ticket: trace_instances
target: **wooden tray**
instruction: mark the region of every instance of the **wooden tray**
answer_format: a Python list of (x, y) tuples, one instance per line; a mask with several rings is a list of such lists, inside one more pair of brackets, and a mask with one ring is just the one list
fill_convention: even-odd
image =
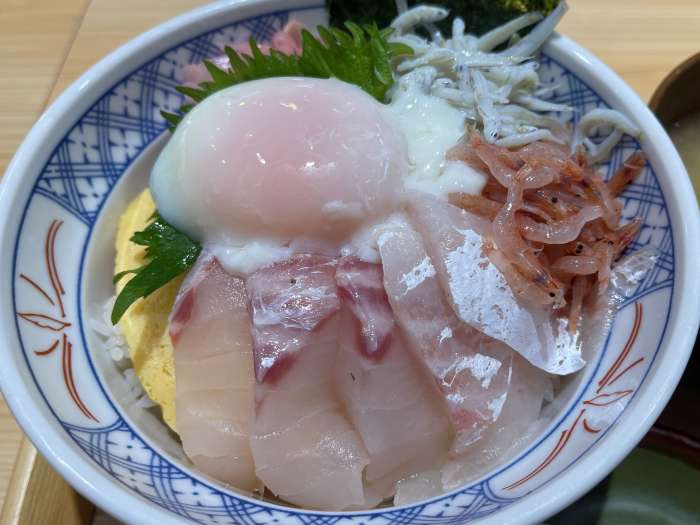
[(13, 471), (0, 518), (0, 525), (35, 525), (40, 524), (53, 525), (88, 525), (92, 523), (95, 512), (94, 505), (74, 491), (50, 466), (34, 447), (27, 438), (23, 438)]

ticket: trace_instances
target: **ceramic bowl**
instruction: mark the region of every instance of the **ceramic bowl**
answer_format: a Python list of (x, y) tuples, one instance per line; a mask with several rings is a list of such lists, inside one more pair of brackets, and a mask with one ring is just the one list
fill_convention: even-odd
[(568, 119), (577, 120), (586, 109), (609, 106), (621, 110), (644, 131), (639, 141), (626, 138), (602, 170), (609, 175), (631, 151), (641, 147), (650, 160), (641, 178), (624, 193), (624, 217), (640, 216), (645, 223), (632, 249), (648, 245), (658, 249), (658, 262), (619, 311), (605, 345), (564, 391), (562, 408), (525, 450), (469, 484), (437, 498), (407, 506), (352, 513), (326, 513), (296, 509), (242, 495), (199, 474), (186, 461), (177, 442), (150, 413), (129, 400), (128, 389), (92, 326), (112, 292), (113, 244), (116, 220), (130, 198), (146, 186), (148, 168), (163, 141), (166, 125), (158, 111), (177, 109), (183, 98), (175, 91), (183, 66), (212, 55), (219, 44), (252, 36), (265, 41), (292, 16), (312, 26), (326, 19), (320, 0), (238, 0), (216, 3), (169, 21), (129, 42), (86, 72), (53, 103), (24, 140), (3, 179), (0, 196), (0, 384), (14, 415), (38, 449), (75, 488), (111, 514), (129, 523), (274, 524), (460, 524), (481, 518), (488, 524), (531, 523), (549, 516), (583, 494), (619, 463), (650, 427), (669, 398), (686, 364), (698, 326), (700, 286), (695, 270), (700, 253), (698, 209), (685, 170), (665, 132), (640, 99), (613, 72), (585, 50), (564, 37), (554, 36), (544, 49), (540, 73), (545, 81), (558, 84), (553, 100), (577, 109)]

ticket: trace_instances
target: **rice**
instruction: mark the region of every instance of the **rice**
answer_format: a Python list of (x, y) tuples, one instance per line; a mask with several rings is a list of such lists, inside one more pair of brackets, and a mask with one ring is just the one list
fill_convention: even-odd
[(99, 315), (90, 320), (90, 327), (101, 341), (103, 350), (107, 352), (115, 364), (117, 369), (120, 373), (119, 377), (123, 379), (126, 395), (125, 403), (142, 408), (152, 408), (158, 406), (148, 396), (144, 390), (134, 368), (130, 356), (129, 347), (125, 340), (119, 325), (113, 325), (111, 321), (111, 314), (116, 298), (116, 294), (105, 302)]

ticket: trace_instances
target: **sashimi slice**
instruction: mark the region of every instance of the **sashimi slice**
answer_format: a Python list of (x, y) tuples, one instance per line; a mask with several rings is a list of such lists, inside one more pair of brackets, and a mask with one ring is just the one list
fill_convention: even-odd
[(299, 350), (295, 359), (274, 381), (267, 380), (256, 385), (258, 403), (251, 433), (251, 446), (258, 476), (275, 495), (289, 502), (308, 508), (335, 511), (351, 508), (365, 508), (378, 502), (366, 502), (361, 472), (370, 461), (361, 439), (346, 417), (334, 390), (334, 371), (337, 356), (338, 318), (337, 313), (307, 338), (305, 346)]
[(502, 465), (524, 448), (540, 427), (540, 412), (549, 379), (547, 374), (533, 366), (521, 357), (516, 355), (513, 361), (512, 382), (501, 415), (496, 423), (485, 432), (483, 439), (471, 446), (460, 456), (450, 459), (442, 465), (415, 475), (400, 482), (394, 500), (395, 506), (415, 503), (463, 486), (473, 481), (498, 465)]
[(577, 371), (586, 364), (581, 355), (580, 338), (569, 332), (566, 317), (558, 316), (551, 306), (526, 302), (516, 297), (502, 272), (508, 264), (491, 242), (491, 227), (488, 221), (429, 195), (415, 192), (409, 196), (408, 210), (412, 223), (422, 236), (443, 288), (447, 293), (455, 312), (464, 322), (483, 333), (508, 345), (537, 367), (554, 374), (567, 374)]
[(366, 357), (381, 360), (391, 344), (395, 323), (394, 319), (382, 281), (382, 269), (380, 265), (364, 262), (354, 257), (346, 257), (340, 260), (336, 273), (336, 282), (341, 296), (345, 305), (350, 309), (358, 327), (356, 335), (359, 351)]
[(438, 280), (437, 274), (420, 236), (408, 223), (397, 223), (378, 238), (379, 249), (384, 270), (384, 283), (394, 314), (415, 351), (432, 375), (446, 402), (456, 435), (451, 449), (456, 455), (481, 438), (484, 433), (499, 417), (510, 383), (513, 352), (504, 344), (468, 327), (458, 319), (447, 300)]
[(549, 379), (546, 373), (535, 367), (519, 356), (514, 356), (511, 385), (501, 415), (498, 420), (484, 435), (482, 440), (467, 449), (464, 454), (446, 463), (442, 470), (442, 482), (444, 491), (456, 489), (476, 479), (497, 465), (502, 465), (517, 454), (532, 438), (533, 431), (538, 429), (538, 421)]
[(442, 474), (439, 468), (431, 469), (411, 476), (400, 481), (397, 486), (397, 490), (393, 502), (395, 506), (407, 505), (441, 495), (444, 491), (442, 485)]
[[(302, 46), (302, 31), (304, 28), (302, 24), (295, 20), (290, 20), (283, 29), (278, 31), (274, 34), (270, 45), (266, 44), (258, 44), (260, 51), (264, 54), (269, 54), (272, 48), (286, 55), (300, 54)], [(183, 68), (184, 83), (194, 87), (205, 81), (211, 81), (211, 75), (204, 64), (189, 64)], [(209, 60), (219, 68), (227, 71), (231, 65), (227, 55), (223, 54), (212, 58)], [(243, 42), (234, 43), (231, 47), (240, 54), (251, 55), (252, 53), (249, 42), (245, 41)]]
[(587, 302), (584, 306), (581, 329), (584, 351), (584, 357), (592, 358), (600, 351), (608, 336), (618, 309), (625, 300), (632, 296), (639, 284), (646, 276), (648, 272), (658, 261), (659, 255), (655, 248), (647, 246), (623, 257), (612, 265), (609, 285), (605, 291), (601, 293), (599, 288), (592, 301)]
[(340, 306), (335, 279), (335, 260), (322, 256), (302, 254), (261, 269), (247, 277), (246, 284), (252, 317), (251, 331), (254, 343), (254, 353), (255, 377), (259, 383), (268, 377), (272, 380), (289, 366), (297, 353), (305, 346), (314, 329), (336, 312)]
[(398, 481), (412, 474), (420, 472), (441, 461), (447, 454), (450, 438), (450, 428), (445, 408), (432, 382), (406, 344), (395, 322), (383, 287), (381, 265), (363, 262), (354, 258), (344, 258), (338, 265), (337, 280), (344, 299), (339, 334), (339, 355), (335, 370), (336, 384), (350, 420), (360, 435), (369, 454), (370, 462), (365, 471), (365, 479), (371, 488), (383, 499), (393, 495)]
[[(395, 505), (411, 504), (463, 486), (486, 474), (488, 470), (504, 464), (523, 450), (553, 415), (559, 413), (577, 386), (578, 381), (572, 381), (543, 409), (544, 399), (552, 393), (552, 382), (557, 379), (536, 368), (517, 355), (513, 363), (511, 387), (499, 419), (485, 434), (481, 441), (468, 448), (463, 455), (451, 459), (440, 469), (433, 469), (414, 475), (399, 483), (394, 500)], [(619, 304), (633, 292), (657, 259), (657, 255), (651, 250), (641, 250), (621, 259), (613, 268), (610, 280), (611, 285), (604, 294), (594, 294), (595, 301), (586, 305), (581, 333), (586, 357), (593, 358), (607, 338), (614, 314)]]
[(185, 452), (199, 470), (219, 480), (244, 490), (251, 490), (258, 487), (249, 439), (249, 426), (252, 415), (254, 386), (252, 342), (250, 337), (246, 295), (243, 281), (226, 273), (215, 258), (203, 253), (182, 287), (171, 315), (170, 333), (174, 346), (174, 360), (176, 380), (176, 410), (177, 426)]

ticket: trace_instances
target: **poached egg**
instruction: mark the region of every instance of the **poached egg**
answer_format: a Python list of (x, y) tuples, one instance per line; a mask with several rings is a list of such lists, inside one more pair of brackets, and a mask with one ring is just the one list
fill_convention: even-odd
[(377, 259), (375, 231), (381, 231), (381, 224), (401, 209), (405, 189), (416, 189), (446, 196), (447, 191), (480, 192), (483, 176), (463, 166), (451, 166), (443, 162), (445, 151), (457, 142), (464, 132), (464, 114), (428, 94), (410, 93), (390, 105), (381, 104), (358, 87), (335, 79), (280, 77), (247, 82), (222, 90), (203, 100), (185, 116), (159, 156), (151, 174), (150, 187), (161, 215), (176, 228), (213, 250), (225, 268), (232, 273), (246, 274), (260, 267), (284, 259), (303, 248), (318, 253), (356, 253), (363, 259)]

